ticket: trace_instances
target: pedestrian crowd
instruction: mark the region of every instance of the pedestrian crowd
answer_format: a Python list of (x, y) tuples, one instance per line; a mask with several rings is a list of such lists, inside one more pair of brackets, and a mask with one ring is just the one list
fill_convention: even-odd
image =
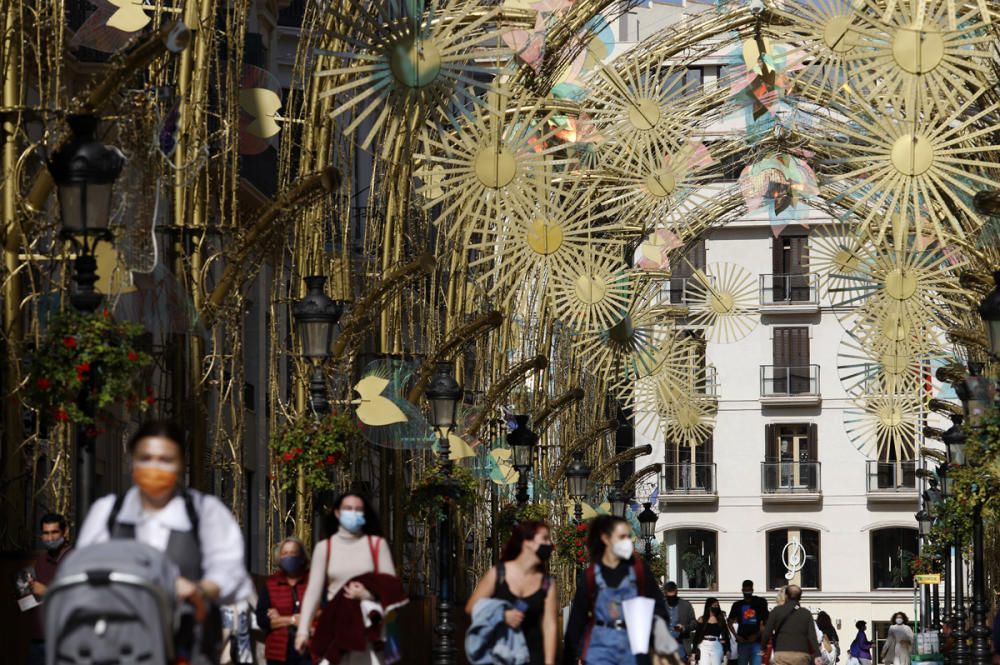
[[(134, 485), (125, 492), (97, 500), (87, 515), (74, 548), (64, 516), (49, 513), (40, 519), (42, 548), (26, 581), (22, 609), (31, 612), (32, 628), (28, 665), (119, 662), (171, 665), (193, 663), (255, 665), (378, 665), (405, 661), (393, 622), (394, 611), (408, 602), (373, 506), (358, 493), (347, 493), (334, 501), (331, 535), (317, 543), (310, 554), (298, 538), (283, 538), (273, 551), (276, 568), (256, 590), (245, 569), (242, 532), (229, 510), (217, 498), (183, 487), (185, 434), (171, 423), (155, 422), (142, 426), (128, 443)], [(672, 581), (662, 587), (643, 559), (635, 553), (630, 523), (618, 516), (600, 515), (590, 522), (587, 539), (589, 563), (578, 575), (575, 592), (561, 623), (559, 590), (547, 566), (554, 549), (548, 524), (528, 520), (515, 526), (498, 562), (482, 576), (464, 608), (471, 621), (463, 645), (470, 665), (793, 665), (837, 665), (842, 656), (839, 636), (830, 615), (803, 607), (803, 590), (793, 583), (777, 591), (774, 607), (755, 593), (752, 579), (742, 582), (742, 595), (725, 613), (717, 598), (709, 596), (699, 614)], [(883, 665), (910, 665), (914, 634), (905, 612), (894, 613), (878, 656)], [(858, 622), (843, 665), (873, 665), (873, 649), (864, 620)], [(167, 588), (178, 613), (162, 601), (147, 603), (129, 593)], [(994, 645), (1000, 643), (1000, 619), (994, 627)]]

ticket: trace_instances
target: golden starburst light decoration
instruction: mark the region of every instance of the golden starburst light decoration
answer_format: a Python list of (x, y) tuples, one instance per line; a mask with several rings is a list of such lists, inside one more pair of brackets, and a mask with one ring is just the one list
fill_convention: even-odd
[(717, 401), (685, 393), (673, 396), (661, 405), (661, 422), (665, 440), (691, 447), (697, 447), (709, 439), (713, 431), (718, 410)]
[(921, 404), (913, 395), (881, 394), (873, 394), (857, 402), (857, 407), (844, 411), (844, 425), (849, 438), (860, 451), (870, 458), (886, 461), (892, 459), (903, 461), (914, 459), (920, 424)]
[(819, 225), (810, 233), (807, 258), (810, 271), (818, 274), (822, 294), (843, 305), (852, 304), (853, 297), (849, 294), (863, 283), (867, 283), (872, 255), (871, 241), (846, 224), (833, 223)]
[(510, 215), (490, 222), (485, 218), (480, 218), (468, 247), (477, 257), (469, 263), (472, 268), (487, 267), (484, 279), (490, 279), (490, 293), (519, 287), (530, 270), (544, 269), (554, 274), (575, 276), (582, 267), (614, 260), (620, 261), (623, 251), (622, 229), (600, 210), (600, 189), (592, 182), (571, 178), (553, 191), (543, 191), (530, 208), (521, 209), (516, 201), (508, 208)]
[(552, 300), (557, 318), (578, 332), (585, 333), (611, 329), (628, 308), (633, 294), (633, 280), (637, 278), (627, 270), (618, 257), (602, 256), (564, 271), (559, 271), (552, 276)]
[[(425, 138), (425, 152), (421, 157), (425, 171), (431, 175), (419, 188), (426, 211), (439, 205), (438, 222), (452, 222), (447, 231), (451, 239), (461, 232), (468, 236), (475, 228), (492, 229), (494, 224), (506, 224), (508, 219), (534, 209), (537, 200), (558, 196), (559, 192), (555, 179), (557, 168), (566, 162), (553, 158), (552, 153), (559, 149), (558, 143), (552, 140), (556, 127), (548, 122), (552, 114), (530, 96), (490, 95), (490, 106), (475, 106), (468, 115), (449, 115), (447, 131)], [(453, 223), (455, 219), (463, 220), (461, 224)]]
[(843, 56), (848, 62), (861, 61), (855, 77), (855, 86), (866, 98), (876, 94), (896, 108), (906, 108), (908, 112), (947, 116), (962, 105), (968, 95), (966, 89), (979, 92), (990, 77), (990, 45), (996, 37), (986, 27), (980, 7), (965, 5), (957, 16), (955, 2), (928, 1), (883, 3), (867, 0), (853, 29), (857, 46)]
[(686, 105), (681, 103), (685, 97), (701, 92), (700, 86), (686, 79), (686, 66), (670, 66), (661, 60), (631, 58), (620, 65), (606, 65), (597, 70), (590, 84), (591, 93), (585, 101), (582, 109), (592, 120), (596, 131), (608, 140), (602, 152), (606, 163), (613, 163), (621, 159), (627, 159), (627, 152), (642, 146), (658, 146), (660, 154), (667, 152), (670, 146), (680, 144), (689, 131), (691, 120), (685, 111)]
[[(801, 67), (789, 67), (789, 76), (808, 98), (823, 98), (841, 93), (843, 84), (849, 81), (852, 68), (856, 68), (859, 60), (867, 51), (859, 46), (859, 37), (853, 27), (862, 20), (855, 14), (852, 0), (820, 0), (809, 2), (800, 0), (775, 6), (772, 11), (790, 24), (784, 28), (783, 40), (795, 45), (795, 53), (789, 57), (790, 63)], [(852, 60), (846, 59), (849, 54), (853, 56)]]
[(978, 123), (983, 123), (1000, 111), (1000, 107), (980, 95), (971, 99), (948, 115), (932, 114), (907, 119), (896, 112), (872, 113), (861, 110), (835, 130), (844, 136), (817, 138), (817, 144), (829, 152), (824, 164), (832, 168), (828, 179), (837, 185), (831, 190), (835, 200), (855, 213), (862, 227), (869, 228), (876, 243), (880, 243), (898, 218), (908, 220), (910, 230), (921, 236), (931, 234), (946, 246), (953, 237), (963, 239), (981, 225), (980, 216), (967, 205), (979, 189), (995, 187), (996, 178), (990, 175), (996, 167), (995, 154), (1000, 148), (984, 139), (993, 127), (978, 128)]
[(443, 0), (429, 4), (419, 0), (367, 0), (347, 29), (329, 31), (318, 54), (332, 59), (332, 67), (318, 69), (316, 76), (330, 80), (330, 85), (319, 93), (321, 98), (336, 97), (330, 116), (337, 118), (353, 111), (353, 116), (344, 128), (346, 133), (352, 133), (367, 121), (371, 122), (360, 144), (367, 148), (379, 134), (388, 138), (383, 144), (385, 153), (399, 135), (423, 129), (421, 118), (436, 124), (452, 105), (464, 108), (482, 104), (480, 95), (498, 71), (498, 64), (512, 57), (510, 49), (486, 46), (501, 43), (497, 23), (499, 9), (474, 0)]
[(857, 325), (854, 330), (846, 332), (838, 350), (837, 363), (838, 375), (846, 393), (855, 398), (877, 393), (900, 394), (912, 394), (919, 390), (925, 369), (934, 358), (939, 358), (942, 354), (932, 351), (923, 355), (917, 346), (905, 340), (900, 341), (888, 339)]
[(759, 321), (757, 305), (759, 301), (757, 279), (743, 267), (727, 263), (710, 264), (704, 271), (697, 269), (687, 283), (687, 300), (690, 310), (688, 325), (705, 328), (706, 338), (714, 342), (729, 343), (741, 340), (751, 333)]

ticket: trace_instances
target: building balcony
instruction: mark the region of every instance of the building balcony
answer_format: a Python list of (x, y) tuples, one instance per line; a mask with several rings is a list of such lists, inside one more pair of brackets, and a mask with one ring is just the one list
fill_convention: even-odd
[(761, 494), (764, 502), (775, 503), (787, 502), (791, 503), (819, 501), (821, 494), (821, 463), (813, 461), (777, 461), (777, 462), (761, 462)]
[[(704, 299), (706, 288), (704, 278), (688, 277), (672, 277), (665, 280), (661, 290), (663, 302), (675, 305), (689, 305), (697, 297)], [(716, 281), (714, 275), (706, 275), (709, 286), (714, 286)]]
[(659, 502), (662, 510), (664, 506), (671, 504), (692, 503), (711, 503), (717, 501), (716, 474), (716, 463), (682, 463), (664, 465), (660, 478)]
[(760, 274), (760, 297), (761, 313), (768, 314), (791, 314), (814, 313), (819, 311), (819, 302), (818, 275), (813, 273), (804, 274)]
[(779, 405), (789, 406), (802, 405), (817, 405), (821, 403), (820, 384), (820, 367), (816, 365), (792, 366), (762, 365), (760, 369), (760, 399), (762, 404), (770, 406)]
[(867, 461), (867, 493), (869, 502), (890, 503), (916, 503), (918, 495), (916, 476), (916, 461), (889, 462)]

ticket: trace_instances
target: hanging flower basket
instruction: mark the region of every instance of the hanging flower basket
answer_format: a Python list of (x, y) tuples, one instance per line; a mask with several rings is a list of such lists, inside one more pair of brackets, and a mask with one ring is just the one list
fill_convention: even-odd
[(345, 454), (350, 443), (355, 440), (359, 432), (356, 422), (351, 416), (333, 413), (320, 418), (305, 414), (277, 430), (271, 439), (270, 446), (277, 471), (276, 478), (281, 489), (287, 490), (295, 486), (300, 466), (304, 471), (307, 490), (322, 491), (334, 488), (332, 472), (345, 464)]
[(479, 493), (477, 480), (468, 469), (457, 465), (452, 466), (450, 473), (446, 472), (442, 464), (439, 462), (428, 469), (412, 489), (408, 505), (409, 511), (423, 520), (442, 520), (446, 514), (446, 508), (449, 504), (463, 511), (471, 511), (474, 507)]
[(572, 567), (582, 567), (588, 563), (589, 557), (587, 546), (588, 522), (579, 523), (571, 522), (557, 528), (555, 536), (555, 551), (557, 560), (564, 565)]
[(550, 518), (547, 506), (541, 503), (530, 503), (520, 506), (516, 503), (509, 503), (500, 510), (497, 516), (496, 529), (501, 546), (506, 542), (516, 524), (525, 521), (532, 521), (549, 522)]
[[(144, 409), (156, 401), (151, 388), (143, 388), (143, 373), (151, 361), (150, 355), (137, 349), (139, 339), (144, 333), (143, 327), (133, 323), (116, 321), (106, 309), (100, 314), (84, 314), (70, 309), (56, 314), (49, 319), (45, 336), (35, 350), (28, 354), (29, 372), (25, 401), (39, 411), (44, 419), (93, 426), (99, 416), (106, 418), (108, 407), (123, 403), (130, 408)], [(101, 433), (95, 428), (94, 434)]]

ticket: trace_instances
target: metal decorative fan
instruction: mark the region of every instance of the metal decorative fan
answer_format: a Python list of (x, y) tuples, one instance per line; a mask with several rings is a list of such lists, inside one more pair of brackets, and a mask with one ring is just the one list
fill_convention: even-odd
[(688, 280), (689, 295), (687, 299), (690, 308), (689, 325), (705, 329), (706, 337), (712, 342), (731, 343), (743, 339), (753, 331), (759, 320), (757, 309), (758, 299), (758, 281), (743, 267), (727, 263), (710, 264), (705, 270), (696, 270)]
[(912, 395), (874, 394), (855, 401), (856, 407), (846, 410), (843, 417), (847, 436), (858, 449), (871, 459), (907, 461), (914, 458), (920, 429), (922, 406), (919, 400)]

